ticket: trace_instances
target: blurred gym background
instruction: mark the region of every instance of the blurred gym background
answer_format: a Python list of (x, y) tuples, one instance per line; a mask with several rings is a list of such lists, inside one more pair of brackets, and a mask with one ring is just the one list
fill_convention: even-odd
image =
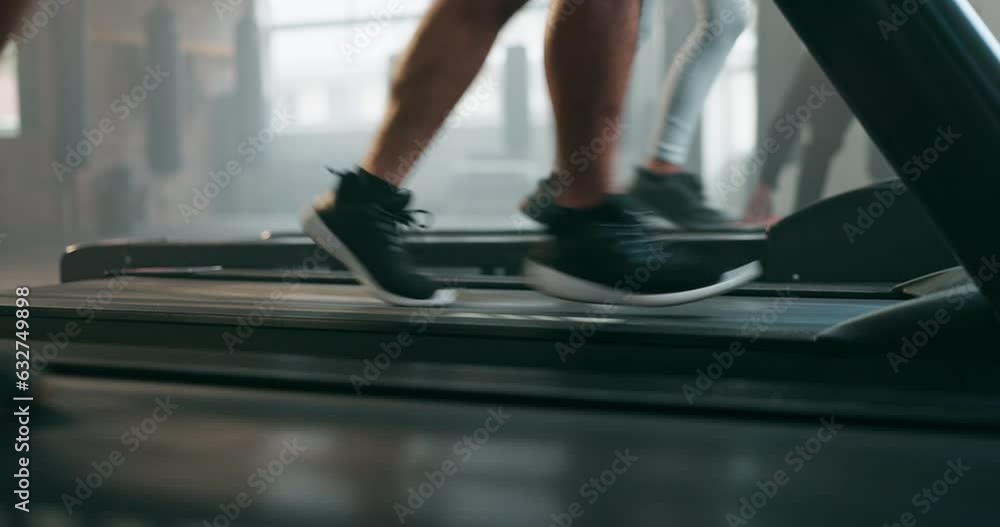
[[(264, 229), (292, 230), (302, 203), (335, 180), (322, 167), (349, 167), (359, 158), (384, 108), (392, 66), (432, 0), (127, 0), (48, 0), (27, 14), (19, 47), (9, 49), (0, 68), (0, 254), (0, 288), (57, 281), (58, 256), (65, 244), (114, 237), (168, 237), (174, 239), (247, 238)], [(436, 213), (435, 229), (515, 230), (514, 205), (551, 168), (552, 132), (542, 62), (548, 0), (535, 0), (506, 28), (482, 75), (411, 182), (422, 206)], [(805, 51), (772, 3), (764, 0), (755, 12), (755, 23), (739, 41), (707, 103), (691, 167), (704, 173), (710, 201), (739, 216), (756, 184), (753, 173), (734, 193), (721, 191), (766, 136)], [(626, 118), (621, 172), (624, 184), (647, 154), (667, 69), (694, 23), (694, 6), (690, 0), (647, 0), (655, 3), (647, 35), (639, 50)], [(855, 122), (832, 166), (826, 196), (877, 180), (868, 167), (870, 144)], [(798, 160), (786, 165), (775, 200), (778, 214), (793, 212)], [(1000, 28), (1000, 3), (980, 1), (977, 6), (992, 29)], [(233, 173), (224, 188), (217, 187), (228, 167)], [(156, 65), (170, 74), (160, 80), (153, 75)]]

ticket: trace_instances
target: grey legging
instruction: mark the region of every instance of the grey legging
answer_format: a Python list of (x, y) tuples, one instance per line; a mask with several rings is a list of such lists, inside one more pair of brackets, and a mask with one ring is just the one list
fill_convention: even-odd
[[(706, 97), (719, 74), (736, 41), (745, 30), (749, 23), (752, 0), (694, 0), (697, 16), (695, 27), (674, 59), (665, 83), (664, 97), (661, 109), (661, 124), (656, 136), (655, 159), (679, 166), (685, 166)], [(644, 0), (648, 8), (652, 0)]]

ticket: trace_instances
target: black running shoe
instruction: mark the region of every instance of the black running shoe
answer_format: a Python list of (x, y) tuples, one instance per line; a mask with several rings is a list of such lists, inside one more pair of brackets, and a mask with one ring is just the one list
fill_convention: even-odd
[(662, 176), (654, 174), (643, 168), (637, 168), (637, 177), (629, 193), (635, 199), (644, 203), (657, 213), (683, 229), (690, 231), (745, 231), (760, 230), (760, 228), (746, 225), (718, 210), (707, 205), (700, 177), (694, 174), (684, 173)]
[[(555, 204), (556, 200), (561, 194), (564, 187), (553, 175), (548, 178), (540, 180), (535, 190), (520, 202), (519, 209), (525, 216), (543, 225), (553, 225), (561, 220), (560, 216), (568, 211)], [(661, 230), (676, 230), (677, 226), (658, 216), (652, 217), (647, 214), (655, 212), (647, 204), (624, 195), (616, 197), (617, 202), (637, 214), (644, 215), (650, 219), (650, 224)]]
[(760, 262), (754, 262), (732, 269), (690, 246), (665, 244), (657, 239), (647, 219), (636, 213), (618, 197), (610, 197), (602, 206), (584, 211), (561, 209), (555, 222), (547, 224), (554, 239), (541, 244), (528, 256), (524, 271), (526, 278), (536, 289), (551, 296), (572, 301), (647, 306), (667, 306), (688, 303), (723, 294), (755, 280), (763, 273)]
[(548, 178), (540, 180), (536, 187), (535, 191), (523, 198), (519, 205), (519, 209), (524, 215), (533, 220), (544, 225), (550, 224), (558, 218), (553, 217), (558, 214), (563, 210), (555, 205), (555, 199), (563, 192), (562, 186), (553, 175)]
[(417, 224), (416, 214), (423, 211), (407, 210), (412, 195), (360, 170), (350, 173), (331, 172), (343, 179), (336, 193), (331, 191), (318, 197), (314, 203), (303, 212), (301, 220), (304, 232), (320, 246), (339, 260), (377, 297), (390, 304), (412, 307), (445, 305), (453, 303), (456, 297), (456, 291), (443, 288), (437, 283), (419, 272), (404, 248), (401, 235), (404, 229)]

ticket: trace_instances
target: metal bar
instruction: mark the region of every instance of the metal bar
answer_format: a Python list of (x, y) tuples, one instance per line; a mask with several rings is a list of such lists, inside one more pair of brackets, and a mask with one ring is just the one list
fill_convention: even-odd
[[(750, 284), (728, 294), (730, 296), (759, 297), (773, 297), (783, 295), (796, 298), (866, 299), (902, 300), (910, 297), (909, 293), (889, 283), (791, 283), (759, 282)], [(159, 278), (173, 278), (195, 280), (252, 282), (281, 282), (284, 272), (280, 270), (246, 269), (225, 269), (221, 267), (203, 268), (140, 268), (123, 271), (124, 275)], [(444, 274), (450, 284), (462, 289), (485, 289), (511, 291), (519, 291), (532, 289), (520, 275), (503, 276), (484, 274), (466, 274), (456, 271)], [(297, 277), (302, 284), (358, 285), (357, 278), (350, 271), (304, 271)]]
[[(343, 266), (310, 241), (257, 241), (237, 243), (175, 243), (160, 240), (149, 242), (110, 242), (69, 247), (61, 260), (61, 282), (69, 282), (100, 278), (132, 269), (147, 268), (186, 268), (219, 267), (226, 269), (308, 270), (323, 269), (344, 270)], [(482, 234), (476, 235), (430, 235), (413, 236), (407, 244), (418, 266), (427, 269), (448, 269), (471, 268), (481, 271), (503, 268), (505, 275), (518, 275), (521, 263), (531, 248), (545, 237), (539, 233), (515, 236)], [(721, 257), (739, 263), (763, 257), (766, 241), (762, 234), (707, 235), (693, 236), (687, 233), (661, 235), (664, 242), (678, 242), (705, 247)]]
[(812, 2), (800, 0), (774, 0), (909, 189), (916, 194), (971, 275), (981, 277), (982, 288), (995, 307), (1000, 308), (1000, 283), (994, 263), (1000, 252), (996, 203), (1000, 196), (1000, 179), (996, 173), (996, 149), (1000, 140), (1000, 46), (966, 0), (849, 0), (837, 2)]

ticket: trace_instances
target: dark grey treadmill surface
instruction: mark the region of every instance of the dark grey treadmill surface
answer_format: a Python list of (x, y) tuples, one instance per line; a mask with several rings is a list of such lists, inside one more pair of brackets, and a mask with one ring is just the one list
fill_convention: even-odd
[[(445, 310), (406, 309), (385, 305), (355, 286), (303, 284), (296, 290), (289, 284), (132, 277), (115, 293), (107, 281), (78, 282), (32, 290), (32, 328), (40, 335), (58, 334), (76, 322), (80, 331), (54, 361), (59, 367), (165, 369), (175, 371), (188, 367), (229, 378), (228, 365), (239, 366), (241, 374), (260, 380), (258, 372), (295, 363), (286, 380), (303, 379), (302, 373), (337, 372), (319, 381), (323, 388), (351, 389), (350, 375), (365, 375), (370, 362), (380, 360), (398, 335), (407, 334), (409, 345), (393, 359), (390, 371), (404, 373), (403, 366), (419, 369), (389, 383), (392, 373), (384, 371), (375, 390), (411, 386), (424, 365), (455, 366), (602, 375), (609, 380), (584, 398), (591, 401), (617, 399), (626, 404), (677, 405), (679, 394), (670, 383), (694, 383), (720, 359), (716, 355), (736, 348), (746, 350), (725, 374), (726, 382), (802, 383), (962, 393), (981, 383), (991, 370), (980, 367), (986, 358), (956, 352), (944, 358), (928, 355), (908, 366), (907, 375), (896, 376), (885, 358), (885, 350), (852, 345), (830, 348), (815, 340), (816, 334), (835, 324), (893, 303), (885, 300), (793, 299), (786, 300), (762, 297), (721, 297), (683, 306), (661, 309), (623, 308), (609, 315), (594, 314), (595, 306), (556, 301), (529, 291), (462, 291), (462, 302)], [(550, 389), (578, 382), (577, 378), (546, 378), (523, 392), (566, 399), (567, 394)], [(273, 293), (281, 293), (281, 302), (267, 303), (269, 312), (248, 329), (246, 322)], [(446, 388), (454, 394), (468, 389), (449, 381), (435, 384), (422, 381), (419, 389)], [(512, 382), (478, 385), (478, 392), (510, 392)], [(0, 319), (13, 316), (8, 303), (0, 299)], [(593, 331), (581, 344), (573, 336), (589, 325)], [(282, 364), (244, 364), (253, 357)], [(637, 383), (638, 376), (657, 376), (650, 384)], [(96, 318), (88, 323), (85, 310), (95, 308)], [(308, 360), (337, 361), (329, 364), (307, 364)], [(570, 356), (564, 353), (568, 346), (577, 346)]]
[[(66, 518), (60, 495), (74, 492), (76, 478), (84, 478), (115, 449), (123, 452), (125, 462), (74, 511), (74, 523), (100, 525), (109, 518), (159, 525), (201, 525), (221, 513), (219, 507), (246, 491), (253, 500), (234, 525), (375, 526), (399, 525), (394, 504), (407, 502), (409, 488), (417, 488), (447, 460), (459, 468), (404, 524), (411, 527), (548, 525), (576, 501), (586, 512), (573, 526), (722, 526), (759, 487), (783, 469), (790, 479), (748, 523), (763, 526), (832, 526), (893, 524), (910, 511), (922, 526), (982, 525), (995, 516), (993, 495), (1000, 486), (1000, 442), (994, 435), (900, 430), (862, 425), (835, 418), (844, 427), (806, 461), (792, 452), (818, 436), (819, 419), (774, 422), (682, 416), (617, 415), (591, 411), (556, 411), (503, 403), (463, 404), (288, 393), (147, 382), (141, 383), (55, 376), (50, 379), (50, 412), (34, 411), (32, 437), (33, 513)], [(971, 467), (924, 515), (911, 502), (912, 497), (944, 476), (950, 460)], [(132, 453), (121, 435), (152, 416), (158, 397), (180, 406)], [(303, 450), (262, 493), (247, 485), (249, 476), (279, 458), (285, 442), (294, 442)], [(619, 450), (637, 459), (592, 504), (580, 487), (610, 468)], [(453, 446), (485, 425), (490, 409), (499, 406), (511, 417), (468, 457)]]
[[(369, 383), (356, 386), (351, 379), (364, 377), (367, 365), (358, 359), (338, 353), (251, 353), (219, 353), (163, 345), (159, 338), (146, 343), (98, 344), (73, 343), (45, 366), (51, 371), (116, 379), (142, 379), (309, 392), (469, 401), (501, 397), (543, 407), (595, 408), (647, 413), (733, 413), (764, 416), (822, 416), (832, 414), (881, 423), (1000, 429), (1000, 396), (949, 392), (938, 386), (873, 383), (844, 383), (843, 375), (833, 375), (831, 379), (808, 382), (797, 376), (786, 379), (733, 375), (720, 378), (707, 390), (693, 397), (685, 388), (697, 385), (695, 366), (685, 364), (683, 355), (672, 350), (662, 353), (669, 366), (644, 361), (628, 371), (598, 368), (588, 371), (555, 366), (545, 368), (511, 365), (511, 353), (492, 364), (472, 364), (468, 359), (446, 362), (426, 360), (409, 352)], [(811, 353), (805, 367), (836, 371), (842, 366), (818, 353)], [(0, 346), (14, 347), (13, 341), (0, 340)]]
[[(448, 308), (419, 310), (388, 306), (356, 286), (254, 282), (193, 280), (139, 277), (126, 277), (123, 290), (114, 291), (106, 280), (78, 282), (32, 289), (31, 297), (36, 316), (52, 309), (74, 312), (90, 303), (101, 308), (101, 318), (123, 317), (132, 320), (168, 320), (178, 322), (246, 316), (261, 302), (274, 307), (274, 313), (266, 318), (265, 324), (322, 329), (337, 321), (404, 322), (415, 315), (431, 318), (433, 324), (509, 331), (519, 328), (541, 328), (560, 329), (587, 322), (599, 323), (602, 329), (614, 328), (638, 333), (703, 334), (744, 338), (747, 325), (764, 323), (773, 337), (809, 338), (830, 326), (892, 304), (890, 300), (788, 299), (745, 297), (721, 297), (682, 306), (655, 309), (623, 307), (608, 311), (596, 306), (554, 300), (530, 291), (462, 290), (459, 303)], [(9, 305), (10, 298), (2, 298), (3, 303)], [(277, 302), (269, 301), (276, 295), (280, 295)]]

